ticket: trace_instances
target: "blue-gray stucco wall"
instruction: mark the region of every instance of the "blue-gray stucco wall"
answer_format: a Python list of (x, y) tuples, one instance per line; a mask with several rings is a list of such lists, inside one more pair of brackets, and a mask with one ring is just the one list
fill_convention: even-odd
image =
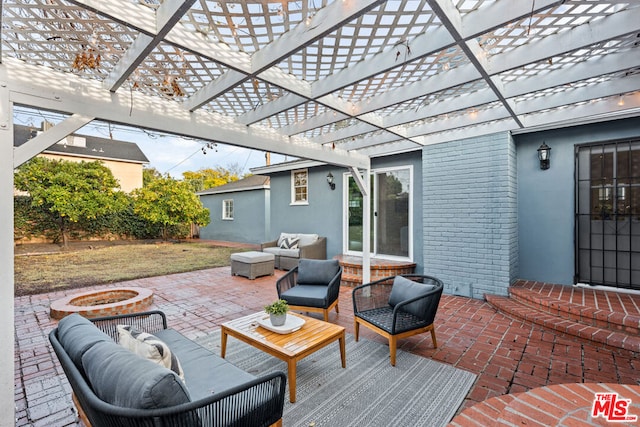
[[(327, 257), (331, 258), (343, 252), (343, 197), (344, 175), (346, 169), (333, 166), (309, 167), (309, 205), (291, 205), (291, 171), (271, 174), (271, 235), (269, 240), (277, 238), (281, 232), (316, 233), (327, 238)], [(372, 170), (383, 168), (413, 165), (413, 196), (414, 200), (413, 211), (414, 226), (413, 251), (416, 264), (416, 272), (423, 272), (422, 259), (422, 160), (420, 151), (400, 154), (372, 159)], [(334, 191), (330, 190), (325, 177), (330, 171), (334, 177), (336, 187)]]
[[(204, 207), (209, 208), (211, 221), (209, 225), (200, 229), (200, 239), (206, 239), (247, 243), (258, 244), (267, 240), (270, 234), (270, 212), (269, 205), (270, 189), (257, 189), (255, 190), (239, 191), (231, 193), (204, 195), (200, 197)], [(222, 220), (222, 204), (225, 199), (232, 199), (234, 206), (234, 220)]]
[[(517, 154), (518, 188), (519, 278), (569, 285), (574, 283), (575, 265), (575, 183), (574, 179), (575, 167), (574, 153), (576, 145), (640, 137), (640, 118), (627, 119), (525, 134), (514, 136)], [(550, 169), (541, 171), (537, 155), (537, 149), (544, 140), (551, 148)]]
[[(291, 205), (291, 171), (270, 174), (271, 198), (271, 235), (267, 240), (275, 240), (281, 232), (294, 233), (314, 233), (327, 238), (327, 257), (330, 258), (342, 252), (342, 168), (323, 166), (308, 169), (308, 204), (302, 205)], [(328, 186), (326, 176), (330, 171), (334, 177), (336, 188), (332, 191)]]
[(510, 133), (505, 132), (496, 134), (425, 146), (423, 152), (423, 203), (424, 265), (425, 273), (441, 279), (445, 285), (445, 293), (482, 298), (484, 293), (505, 295), (510, 284), (515, 278), (518, 266), (517, 208), (515, 147)]

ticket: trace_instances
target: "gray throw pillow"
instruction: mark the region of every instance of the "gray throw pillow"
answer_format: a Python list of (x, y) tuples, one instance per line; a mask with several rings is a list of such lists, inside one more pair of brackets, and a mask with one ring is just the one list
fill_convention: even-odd
[(395, 276), (388, 302), (392, 307), (403, 301), (425, 295), (427, 293), (435, 288), (435, 286), (430, 284), (424, 284), (416, 282), (401, 276)]

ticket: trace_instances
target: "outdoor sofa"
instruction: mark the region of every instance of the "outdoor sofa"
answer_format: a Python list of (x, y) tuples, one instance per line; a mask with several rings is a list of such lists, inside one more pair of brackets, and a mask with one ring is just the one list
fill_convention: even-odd
[[(95, 427), (102, 426), (281, 426), (285, 392), (286, 376), (282, 371), (257, 377), (242, 370), (172, 329), (168, 329), (165, 315), (158, 310), (142, 313), (114, 316), (88, 320), (76, 313), (63, 318), (49, 336), (50, 341), (71, 386), (74, 403), (84, 424)], [(117, 343), (122, 334), (123, 324), (125, 329), (136, 331), (134, 338), (143, 336), (158, 348), (169, 348), (160, 352), (161, 356), (171, 358), (170, 369), (147, 359)], [(139, 330), (153, 335), (137, 334)]]
[(302, 258), (311, 259), (317, 259), (326, 260), (326, 237), (319, 236), (316, 234), (294, 233), (286, 233), (282, 232), (278, 239), (261, 244), (261, 251), (274, 254), (275, 258), (275, 268), (282, 270), (290, 270), (294, 268), (298, 265), (298, 260)]

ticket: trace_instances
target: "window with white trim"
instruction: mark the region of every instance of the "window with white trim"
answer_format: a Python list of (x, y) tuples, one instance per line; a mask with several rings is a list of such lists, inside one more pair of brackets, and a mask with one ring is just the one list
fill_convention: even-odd
[(222, 211), (222, 219), (225, 220), (233, 220), (233, 199), (225, 199), (227, 200), (223, 200)]
[(291, 202), (293, 204), (308, 204), (308, 169), (301, 169), (299, 170), (295, 170), (291, 172), (292, 187)]

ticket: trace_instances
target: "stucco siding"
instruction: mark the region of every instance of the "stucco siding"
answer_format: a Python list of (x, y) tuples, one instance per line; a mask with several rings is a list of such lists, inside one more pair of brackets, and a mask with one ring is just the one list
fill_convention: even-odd
[[(518, 275), (520, 279), (535, 280), (570, 285), (574, 283), (575, 264), (575, 150), (577, 145), (640, 137), (640, 118), (626, 119), (513, 136), (516, 144), (518, 167), (518, 196), (519, 270)], [(537, 149), (543, 141), (551, 147), (550, 169), (540, 170), (537, 155)]]
[[(128, 193), (143, 186), (143, 165), (139, 163), (130, 163), (107, 160), (98, 160), (110, 169), (114, 177), (118, 180), (121, 190)], [(44, 153), (39, 156), (55, 160), (62, 160), (76, 162), (87, 161), (85, 162), (95, 161), (91, 159), (74, 156), (66, 156)]]
[[(201, 196), (202, 205), (209, 209), (211, 221), (209, 225), (200, 229), (200, 238), (205, 239), (257, 244), (267, 240), (268, 226), (266, 220), (268, 216), (268, 207), (269, 189), (242, 191), (236, 192)], [(233, 220), (222, 219), (223, 200), (233, 200)]]

